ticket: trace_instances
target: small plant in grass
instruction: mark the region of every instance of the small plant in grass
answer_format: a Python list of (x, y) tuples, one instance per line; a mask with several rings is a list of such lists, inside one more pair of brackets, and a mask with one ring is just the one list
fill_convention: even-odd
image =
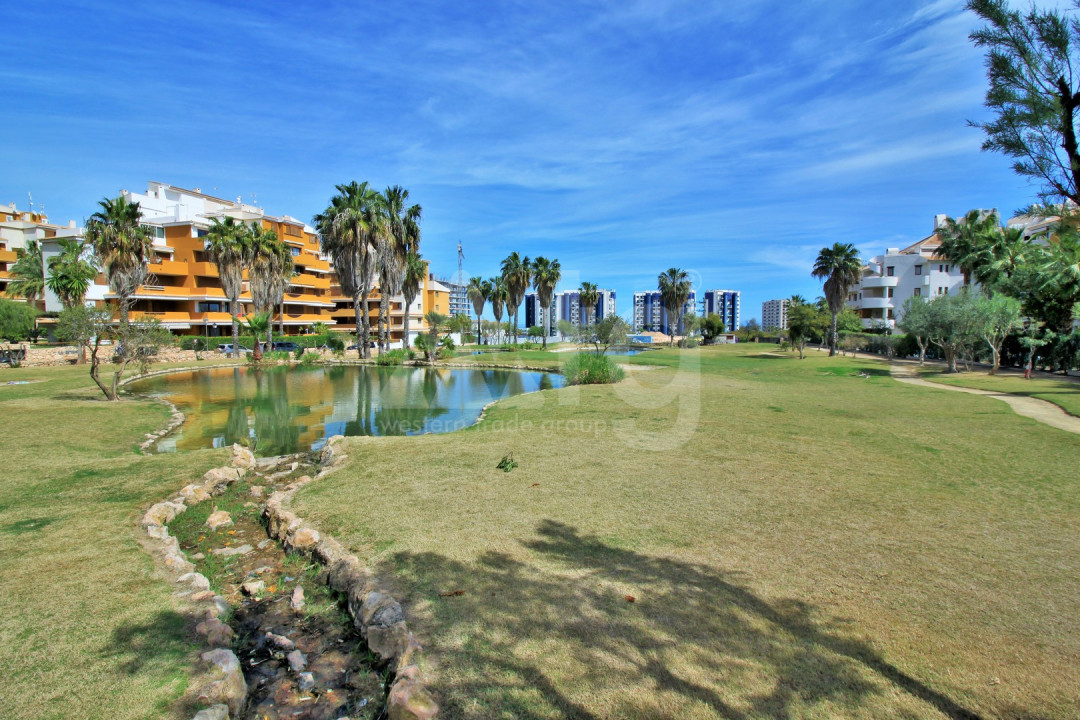
[(308, 367), (312, 366), (318, 363), (320, 358), (317, 352), (309, 351), (300, 356), (301, 365)]
[(513, 453), (511, 452), (504, 456), (497, 465), (496, 468), (508, 473), (518, 466), (518, 464), (513, 458)]
[(569, 385), (590, 384), (607, 384), (619, 382), (625, 377), (625, 371), (609, 356), (590, 353), (580, 353), (572, 356), (563, 366), (562, 371)]

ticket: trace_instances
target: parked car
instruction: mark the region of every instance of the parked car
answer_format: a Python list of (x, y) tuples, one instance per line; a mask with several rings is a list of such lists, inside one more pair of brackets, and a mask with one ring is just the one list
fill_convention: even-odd
[(273, 342), (272, 351), (294, 352), (300, 347), (294, 342), (289, 341), (287, 342)]
[[(233, 344), (229, 343), (225, 343), (223, 344), (219, 344), (217, 347), (218, 352), (225, 354), (233, 354)], [(250, 349), (242, 346), (238, 349), (240, 353), (250, 353), (253, 351)]]
[[(346, 350), (358, 350), (358, 344), (355, 343), (348, 346)], [(376, 348), (376, 341), (369, 341), (368, 348)]]

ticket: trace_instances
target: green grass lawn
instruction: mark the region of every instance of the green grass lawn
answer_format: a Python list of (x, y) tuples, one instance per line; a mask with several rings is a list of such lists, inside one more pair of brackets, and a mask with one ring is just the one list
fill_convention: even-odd
[(924, 371), (921, 375), (923, 379), (946, 384), (1034, 397), (1056, 404), (1070, 414), (1080, 417), (1080, 383), (1075, 379), (1054, 379), (1041, 374), (1029, 380), (1014, 374), (991, 376), (985, 373), (966, 372), (953, 375), (932, 371)]
[[(155, 572), (152, 560), (139, 546), (138, 509), (171, 494), (226, 457), (222, 451), (144, 457), (135, 451), (144, 433), (161, 427), (169, 417), (164, 407), (139, 400), (107, 404), (82, 367), (0, 369), (0, 452), (4, 470), (0, 488), (0, 609), (0, 673), (4, 678), (1, 715), (6, 718), (133, 718), (190, 717), (191, 710), (175, 705), (189, 682), (193, 649), (191, 622), (172, 603), (170, 583)], [(7, 381), (26, 379), (44, 382), (7, 386)]]
[[(1080, 486), (1075, 482), (1080, 438), (1021, 417), (996, 400), (895, 383), (884, 364), (864, 359), (774, 357), (771, 346), (740, 345), (691, 351), (663, 350), (620, 360), (643, 367), (618, 386), (574, 387), (505, 399), (489, 410), (481, 425), (450, 435), (348, 439), (352, 463), (297, 495), (297, 510), (345, 542), (394, 583), (434, 664), (435, 684), (449, 718), (542, 718), (971, 717), (1065, 718), (1080, 715), (1080, 636), (1075, 619), (1080, 616)], [(558, 363), (559, 357), (517, 353), (523, 364)], [(510, 451), (519, 465), (509, 474), (494, 467)]]

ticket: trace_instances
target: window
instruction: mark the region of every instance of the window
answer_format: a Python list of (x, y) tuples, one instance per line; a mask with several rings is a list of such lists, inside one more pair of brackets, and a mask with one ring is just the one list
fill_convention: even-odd
[(297, 226), (285, 224), (285, 234), (292, 236), (301, 236), (301, 228)]
[(888, 288), (887, 295), (888, 298), (893, 298), (894, 294), (894, 288)]
[(915, 287), (913, 293), (915, 297), (920, 297), (921, 295), (921, 288)]
[(921, 275), (922, 271), (922, 266), (920, 265), (915, 265), (914, 268), (914, 274), (917, 276)]
[(202, 238), (208, 236), (208, 230), (200, 228), (195, 228), (194, 231), (195, 232), (194, 237)]
[(892, 277), (895, 276), (895, 267), (893, 266), (888, 266), (886, 269), (886, 273), (888, 277)]
[(298, 257), (301, 253), (301, 249), (297, 247), (293, 246), (289, 246), (290, 252), (290, 254), (294, 257)]
[(197, 306), (197, 312), (222, 312), (222, 303), (218, 302), (199, 302)]

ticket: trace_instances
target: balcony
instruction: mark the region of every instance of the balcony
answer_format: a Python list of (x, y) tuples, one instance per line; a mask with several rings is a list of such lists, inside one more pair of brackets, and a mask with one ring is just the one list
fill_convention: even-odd
[(191, 314), (192, 322), (211, 324), (231, 324), (232, 320), (232, 316), (227, 312), (197, 312)]
[(867, 276), (862, 279), (862, 288), (893, 288), (897, 286), (899, 282), (899, 277), (893, 276)]
[(155, 311), (141, 311), (133, 310), (130, 315), (132, 320), (139, 320), (143, 321), (152, 320), (156, 320), (164, 324), (182, 323), (187, 324), (191, 322), (191, 314), (185, 311), (153, 312)]
[(193, 262), (188, 264), (191, 271), (195, 276), (212, 277), (219, 277), (219, 273), (215, 264), (210, 262)]
[(0, 262), (6, 262), (13, 263), (17, 261), (17, 253), (13, 250), (4, 249), (0, 249)]
[(286, 325), (309, 325), (316, 322), (328, 322), (329, 318), (324, 314), (318, 313), (306, 313), (294, 314), (286, 312), (282, 321), (279, 316), (274, 322), (282, 322)]
[(857, 301), (857, 307), (864, 309), (883, 309), (894, 308), (893, 299), (891, 298), (864, 297), (859, 301)]
[(149, 272), (154, 275), (175, 276), (181, 276), (186, 277), (188, 274), (188, 264), (183, 262), (171, 260), (164, 260), (157, 263), (148, 263)]
[(283, 301), (285, 304), (300, 305), (311, 305), (323, 307), (333, 307), (333, 303), (329, 297), (316, 295), (309, 293), (285, 293)]
[(310, 270), (326, 273), (330, 271), (330, 263), (313, 255), (303, 253), (293, 257), (294, 264), (298, 266), (304, 267)]
[(290, 284), (303, 287), (309, 287), (319, 289), (329, 290), (330, 286), (330, 279), (327, 277), (318, 277), (314, 275), (305, 273), (301, 273), (290, 278)]
[(893, 328), (895, 327), (895, 319), (867, 318), (862, 318), (861, 321), (864, 328), (871, 329), (881, 327), (883, 324), (888, 327)]

